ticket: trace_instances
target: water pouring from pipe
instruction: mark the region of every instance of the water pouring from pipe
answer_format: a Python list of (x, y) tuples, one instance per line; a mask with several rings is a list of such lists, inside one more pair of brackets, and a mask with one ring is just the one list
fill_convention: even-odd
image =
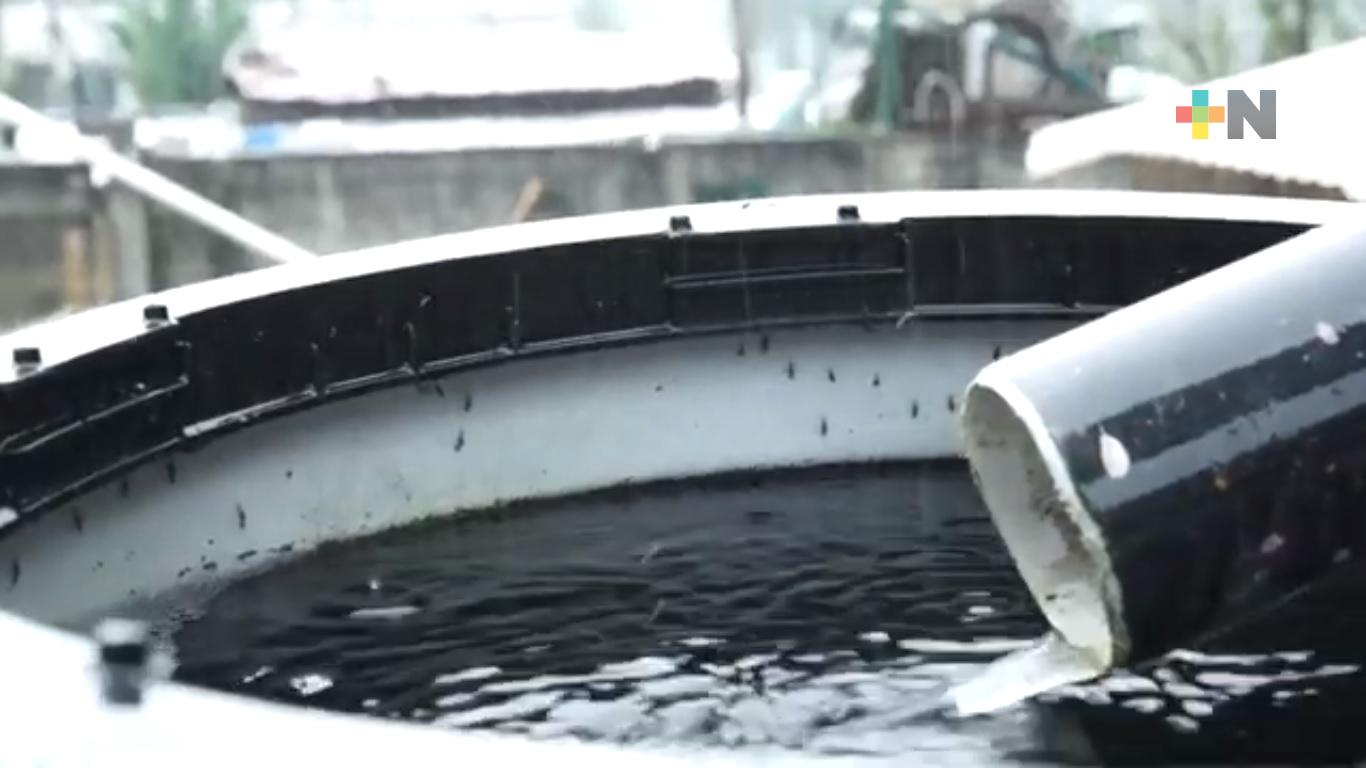
[(1352, 563), (1366, 528), (1360, 509), (1366, 498), (1366, 448), (1358, 438), (1366, 426), (1366, 293), (1366, 224), (1344, 220), (1307, 233), (987, 366), (968, 388), (962, 420), (966, 452), (982, 495), (1024, 581), (1054, 631), (1036, 647), (1004, 658), (977, 679), (954, 690), (950, 697), (963, 715), (993, 711), (1062, 684), (1084, 680), (1226, 631), (1253, 616), (1262, 615)]

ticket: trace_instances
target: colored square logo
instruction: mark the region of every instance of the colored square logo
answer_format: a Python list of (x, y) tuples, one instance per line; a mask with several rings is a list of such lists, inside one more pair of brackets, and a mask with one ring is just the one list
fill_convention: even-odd
[(1192, 138), (1198, 140), (1205, 140), (1209, 138), (1209, 124), (1214, 123), (1225, 123), (1225, 106), (1209, 106), (1209, 90), (1192, 90), (1192, 106), (1176, 106), (1175, 119), (1178, 124), (1190, 124)]
[(1174, 119), (1177, 124), (1189, 126), (1191, 139), (1206, 140), (1210, 138), (1211, 125), (1217, 124), (1221, 126), (1219, 139), (1243, 140), (1245, 129), (1250, 126), (1260, 139), (1276, 139), (1276, 90), (1260, 89), (1257, 103), (1253, 102), (1247, 91), (1230, 89), (1227, 93), (1228, 103), (1224, 105), (1210, 105), (1210, 91), (1206, 89), (1190, 90), (1190, 105), (1175, 105)]

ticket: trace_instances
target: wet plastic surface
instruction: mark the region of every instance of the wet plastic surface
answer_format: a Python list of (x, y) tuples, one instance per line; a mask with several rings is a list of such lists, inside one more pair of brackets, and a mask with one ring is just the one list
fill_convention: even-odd
[(1359, 287), (1366, 278), (1366, 228), (1355, 221), (1310, 232), (1025, 351), (984, 371), (981, 378), (1008, 381), (1040, 416), (1088, 515), (1097, 525), (1117, 578), (1133, 657), (1142, 660), (1182, 643), (1194, 643), (1319, 581), (1361, 555), (1366, 545), (1366, 453), (1360, 437), (1366, 428), (1366, 307)]
[(176, 447), (193, 448), (227, 431), (341, 398), (519, 357), (554, 354), (657, 338), (827, 322), (890, 323), (909, 318), (936, 320), (969, 317), (1093, 317), (1304, 230), (1306, 224), (1178, 218), (1127, 218), (1127, 212), (1072, 218), (991, 211), (950, 218), (867, 220), (830, 205), (818, 219), (751, 231), (702, 231), (687, 215), (659, 216), (656, 233), (624, 235), (607, 228), (564, 244), (517, 248), (517, 237), (481, 232), (470, 236), (508, 244), (474, 256), (377, 271), (374, 260), (362, 275), (291, 286), (299, 273), (281, 273), (276, 287), (266, 276), (244, 299), (182, 315), (167, 297), (157, 297), (169, 320), (145, 326), (146, 307), (127, 308), (139, 334), (53, 366), (56, 351), (35, 348), (46, 364), (0, 386), (0, 506), (16, 511), (21, 521)]

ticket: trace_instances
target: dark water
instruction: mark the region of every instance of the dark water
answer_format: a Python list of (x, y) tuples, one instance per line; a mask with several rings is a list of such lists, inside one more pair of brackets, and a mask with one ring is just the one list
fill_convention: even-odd
[[(199, 609), (174, 635), (183, 680), (281, 701), (454, 727), (495, 729), (539, 737), (738, 748), (773, 745), (817, 753), (964, 756), (983, 762), (1275, 762), (1329, 760), (1366, 755), (1366, 740), (1351, 731), (1366, 715), (1366, 680), (1353, 663), (1366, 631), (1311, 600), (1198, 653), (1180, 653), (1150, 668), (1069, 690), (990, 718), (956, 720), (937, 710), (945, 685), (966, 679), (993, 658), (1038, 636), (1044, 629), (960, 466), (927, 465), (828, 469), (669, 485), (478, 514), (335, 546), (228, 588)], [(1336, 587), (1359, 598), (1366, 593), (1353, 581)], [(1328, 645), (1316, 655), (1298, 649)]]

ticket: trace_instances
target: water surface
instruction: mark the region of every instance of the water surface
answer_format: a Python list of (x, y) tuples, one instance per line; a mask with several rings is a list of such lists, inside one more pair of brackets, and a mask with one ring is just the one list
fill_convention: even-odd
[[(947, 685), (965, 680), (997, 656), (1031, 641), (1045, 629), (959, 464), (830, 468), (675, 483), (476, 513), (330, 547), (230, 587), (196, 610), (175, 634), (180, 679), (275, 700), (456, 728), (490, 729), (547, 738), (743, 749), (779, 747), (828, 754), (954, 758), (976, 763), (1038, 762), (1308, 761), (1366, 754), (1351, 730), (1366, 682), (1353, 663), (1351, 638), (1366, 636), (1324, 603), (1300, 605), (1298, 621), (1272, 623), (1092, 685), (1076, 686), (988, 718), (954, 719), (938, 709)], [(1340, 652), (1305, 653), (1300, 648), (1323, 644), (1316, 626), (1340, 639)], [(1296, 734), (1340, 732), (1318, 744)]]

